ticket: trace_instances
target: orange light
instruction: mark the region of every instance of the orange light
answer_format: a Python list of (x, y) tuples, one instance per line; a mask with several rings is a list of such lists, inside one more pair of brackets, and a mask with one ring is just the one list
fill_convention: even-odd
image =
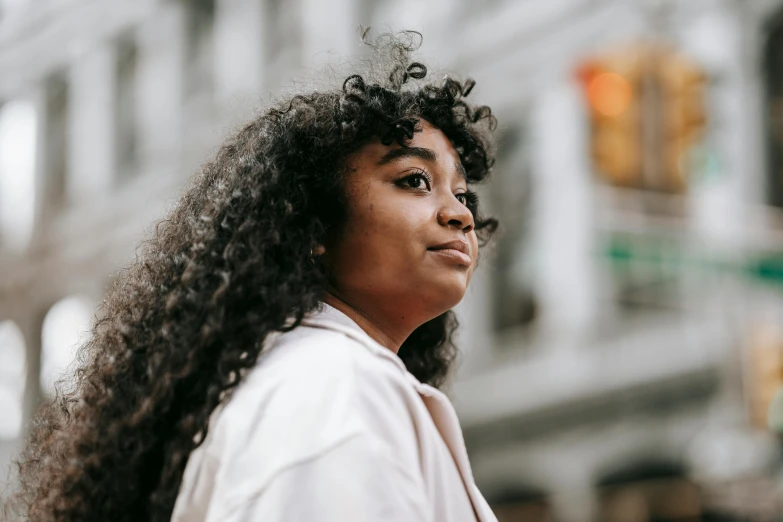
[(590, 79), (587, 88), (587, 97), (592, 107), (600, 114), (607, 117), (616, 117), (623, 113), (628, 107), (630, 103), (632, 94), (629, 82), (622, 76), (616, 73), (605, 72), (596, 75)]

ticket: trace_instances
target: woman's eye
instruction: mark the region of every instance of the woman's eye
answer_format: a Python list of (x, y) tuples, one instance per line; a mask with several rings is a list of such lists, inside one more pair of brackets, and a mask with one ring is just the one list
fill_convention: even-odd
[(416, 173), (405, 177), (401, 181), (402, 184), (407, 187), (417, 189), (423, 189), (430, 190), (430, 183), (428, 179), (425, 174), (421, 173)]
[(408, 185), (414, 188), (419, 188), (423, 185), (425, 181), (422, 175), (415, 175), (408, 178)]
[(460, 203), (467, 207), (474, 216), (477, 214), (479, 201), (478, 195), (475, 192), (470, 191), (454, 195)]

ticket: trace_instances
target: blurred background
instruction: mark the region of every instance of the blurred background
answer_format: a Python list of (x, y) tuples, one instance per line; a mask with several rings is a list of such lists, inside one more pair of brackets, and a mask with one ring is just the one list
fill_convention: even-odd
[(467, 298), (460, 306), (462, 363), (448, 390), (461, 419), (477, 483), (503, 522), (783, 521), (783, 463), (778, 436), (766, 417), (774, 395), (783, 383), (783, 0), (331, 0), (0, 0), (0, 470), (0, 489), (35, 408), (68, 365), (117, 269), (131, 261), (138, 242), (176, 201), (184, 183), (230, 131), (282, 93), (302, 86), (294, 81), (363, 53), (356, 26), (372, 26), (375, 32), (412, 28), (425, 34), (421, 54), (427, 65), (477, 79), (472, 101), (489, 104), (499, 119), (499, 155), (493, 183), (482, 187), (485, 209), (501, 217), (504, 229), (494, 249), (486, 253)]

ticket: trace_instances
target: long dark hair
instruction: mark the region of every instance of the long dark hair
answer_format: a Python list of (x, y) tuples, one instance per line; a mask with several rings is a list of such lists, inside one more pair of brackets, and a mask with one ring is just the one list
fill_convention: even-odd
[[(311, 258), (311, 252), (342, 225), (346, 202), (341, 180), (346, 156), (374, 139), (406, 146), (422, 117), (440, 129), (453, 142), (471, 183), (484, 181), (492, 165), (491, 133), (496, 123), (488, 107), (470, 107), (464, 100), (474, 83), (447, 78), (435, 85), (418, 82), (428, 74), (425, 66), (409, 58), (418, 45), (416, 32), (377, 39), (373, 70), (387, 70), (377, 82), (370, 83), (370, 76), (352, 75), (337, 89), (295, 96), (271, 108), (239, 130), (200, 171), (177, 205), (139, 249), (136, 260), (122, 271), (101, 306), (89, 339), (80, 350), (81, 366), (69, 380), (59, 383), (56, 398), (41, 407), (19, 462), (18, 490), (7, 505), (26, 519), (43, 522), (169, 520), (189, 454), (206, 435), (209, 416), (257, 361), (262, 344), (269, 333), (297, 327), (304, 315), (316, 308), (327, 284), (326, 267)], [(441, 384), (456, 353), (450, 337), (456, 323), (450, 311), (416, 329), (398, 352), (410, 371), (425, 383)], [(495, 228), (496, 221), (475, 216), (477, 231), (484, 242)]]

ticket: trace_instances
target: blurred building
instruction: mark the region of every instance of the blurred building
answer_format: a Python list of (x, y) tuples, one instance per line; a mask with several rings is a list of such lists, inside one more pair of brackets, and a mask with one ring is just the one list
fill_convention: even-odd
[(476, 78), (475, 100), (491, 105), (500, 120), (498, 161), (494, 182), (482, 189), (486, 208), (502, 218), (504, 232), (477, 272), (468, 297), (461, 306), (463, 359), (451, 392), (462, 422), (477, 481), (504, 521), (774, 520), (780, 505), (781, 471), (778, 441), (765, 428), (765, 410), (771, 391), (783, 381), (783, 112), (783, 0), (630, 0), (468, 1), (164, 0), (0, 0), (0, 463), (10, 459), (38, 401), (70, 361), (76, 343), (117, 269), (130, 261), (141, 236), (173, 205), (184, 183), (230, 129), (316, 69), (362, 51), (355, 26), (420, 29), (426, 37), (422, 52), (428, 63)]
[(587, 1), (552, 2), (534, 7), (532, 2), (508, 3), (482, 14), (459, 37), (479, 60), (458, 62), (476, 77), (505, 126), (495, 184), (488, 189), (499, 215), (506, 218), (506, 234), (497, 247), (495, 263), (464, 307), (467, 325), (465, 366), (454, 391), (477, 479), (509, 520), (770, 520), (781, 511), (778, 441), (766, 431), (766, 406), (781, 377), (780, 210), (780, 135), (775, 115), (780, 86), (781, 2), (690, 1), (613, 2)]

